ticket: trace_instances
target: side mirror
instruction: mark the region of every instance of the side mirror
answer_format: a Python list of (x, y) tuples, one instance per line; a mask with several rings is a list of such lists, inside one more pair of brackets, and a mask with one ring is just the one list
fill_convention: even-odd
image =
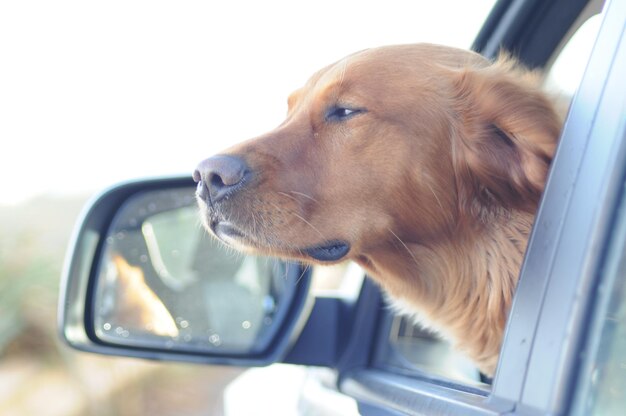
[(190, 178), (168, 178), (126, 183), (106, 191), (89, 205), (75, 232), (66, 260), (59, 309), (61, 335), (71, 347), (90, 352), (147, 358), (248, 366), (269, 364), (283, 358), (306, 321), (312, 305), (308, 295), (310, 272), (299, 265), (268, 258), (241, 255), (214, 240), (200, 225), (194, 196), (195, 185)]

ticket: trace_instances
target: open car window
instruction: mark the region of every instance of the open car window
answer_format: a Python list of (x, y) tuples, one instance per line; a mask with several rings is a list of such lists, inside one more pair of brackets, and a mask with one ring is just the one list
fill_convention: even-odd
[[(468, 359), (453, 349), (450, 344), (431, 332), (413, 324), (410, 319), (401, 316), (387, 317), (386, 324), (388, 331), (388, 343), (379, 355), (380, 364), (387, 368), (405, 372), (413, 371), (417, 374), (428, 374), (483, 389), (489, 389), (489, 380), (484, 378)], [(579, 84), (586, 66), (601, 23), (601, 2), (594, 2), (574, 24), (567, 38), (548, 63), (548, 69), (539, 70), (543, 83), (543, 89), (548, 92), (555, 102), (558, 110), (564, 118)]]

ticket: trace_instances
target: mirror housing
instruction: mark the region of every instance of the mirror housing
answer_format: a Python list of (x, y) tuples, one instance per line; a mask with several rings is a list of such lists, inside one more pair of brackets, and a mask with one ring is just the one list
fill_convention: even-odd
[[(283, 360), (302, 329), (313, 306), (313, 299), (308, 296), (311, 277), (310, 270), (297, 264), (224, 252), (200, 226), (195, 214), (195, 184), (190, 177), (170, 177), (128, 182), (112, 187), (88, 203), (74, 231), (64, 265), (59, 305), (59, 328), (62, 339), (75, 349), (103, 354), (153, 359), (244, 366), (261, 366)], [(129, 280), (134, 287), (140, 281), (141, 306), (123, 299), (136, 289), (129, 286)], [(191, 320), (185, 314), (191, 309), (205, 309), (204, 313)], [(222, 271), (237, 269), (238, 285)], [(216, 261), (221, 266), (220, 283), (215, 285)], [(251, 319), (241, 318), (233, 325), (233, 317), (251, 316)], [(185, 292), (192, 295), (194, 300), (190, 307), (189, 296), (183, 296)], [(195, 228), (189, 226), (190, 217), (196, 222)], [(174, 241), (181, 241), (180, 247), (171, 246)], [(201, 262), (209, 257), (213, 263)], [(223, 301), (227, 294), (232, 301)]]

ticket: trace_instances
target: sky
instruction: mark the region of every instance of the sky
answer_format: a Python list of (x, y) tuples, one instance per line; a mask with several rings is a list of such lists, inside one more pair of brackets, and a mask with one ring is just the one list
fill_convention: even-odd
[(261, 134), (277, 126), (285, 115), (289, 93), (305, 83), (316, 70), (357, 50), (389, 44), (428, 42), (468, 48), (495, 0), (399, 1), (225, 1), (221, 2), (109, 1), (24, 1), (0, 2), (0, 204), (16, 204), (40, 195), (89, 194), (123, 180), (172, 174), (190, 174), (199, 161), (235, 143)]

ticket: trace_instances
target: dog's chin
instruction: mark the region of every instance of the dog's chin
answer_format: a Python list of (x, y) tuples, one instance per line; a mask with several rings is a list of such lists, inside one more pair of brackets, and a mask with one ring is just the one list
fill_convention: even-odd
[(215, 221), (210, 224), (210, 231), (220, 240), (226, 244), (234, 248), (244, 252), (261, 254), (267, 253), (276, 256), (293, 259), (314, 261), (324, 263), (331, 263), (339, 261), (345, 258), (350, 251), (350, 244), (342, 240), (331, 240), (318, 244), (298, 249), (275, 247), (265, 247), (261, 244), (256, 243), (254, 239), (249, 236), (235, 225), (227, 221)]

